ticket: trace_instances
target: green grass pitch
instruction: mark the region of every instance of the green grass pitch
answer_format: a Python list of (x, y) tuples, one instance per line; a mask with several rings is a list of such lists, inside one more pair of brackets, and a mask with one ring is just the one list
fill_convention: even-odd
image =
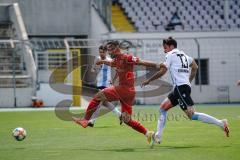
[[(240, 159), (240, 105), (197, 105), (196, 109), (200, 112), (208, 113), (221, 119), (226, 118), (229, 120), (231, 132), (229, 138), (226, 138), (223, 132), (217, 127), (212, 125), (194, 121), (188, 121), (179, 107), (172, 109), (168, 114), (168, 119), (164, 133), (162, 145), (156, 145), (152, 150), (147, 143), (145, 137), (125, 125), (120, 126), (117, 118), (111, 113), (108, 114), (98, 119), (94, 128), (90, 128), (84, 129), (72, 122), (59, 120), (55, 115), (53, 111), (29, 112), (0, 112), (0, 160), (13, 160), (17, 159), (28, 160), (113, 160), (117, 159), (124, 160), (154, 160), (180, 159), (209, 160), (227, 160)], [(134, 113), (134, 118), (139, 120), (148, 128), (152, 130), (156, 129), (158, 110), (157, 106), (146, 106), (142, 107), (135, 107)], [(19, 126), (25, 128), (28, 134), (26, 140), (19, 142), (14, 140), (11, 134), (12, 130)]]

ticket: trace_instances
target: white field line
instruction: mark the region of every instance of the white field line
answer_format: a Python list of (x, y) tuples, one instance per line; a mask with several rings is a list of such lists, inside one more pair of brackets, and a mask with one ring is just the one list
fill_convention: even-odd
[[(54, 111), (55, 109), (55, 107), (49, 107), (45, 108), (0, 108), (0, 112), (25, 112), (40, 111)], [(70, 107), (70, 110), (84, 110), (84, 108), (80, 107), (82, 108), (78, 107)]]

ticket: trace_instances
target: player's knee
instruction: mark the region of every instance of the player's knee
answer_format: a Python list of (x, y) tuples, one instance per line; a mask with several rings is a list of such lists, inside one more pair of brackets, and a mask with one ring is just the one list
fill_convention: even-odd
[(131, 115), (129, 113), (125, 112), (123, 112), (122, 115), (122, 120), (124, 123), (128, 123), (131, 119)]
[(192, 114), (191, 113), (187, 113), (187, 115), (190, 121), (191, 119), (192, 121)]
[(160, 105), (160, 112), (163, 111), (167, 111), (166, 107), (164, 105)]
[(165, 101), (163, 102), (162, 102), (160, 106), (160, 110), (164, 110), (167, 111), (170, 107), (171, 109), (171, 103), (167, 102), (169, 101)]
[(192, 120), (192, 116), (194, 115), (194, 111), (192, 110), (187, 110), (186, 113), (189, 119)]
[(95, 95), (97, 96), (95, 96), (97, 100), (102, 101), (106, 101), (106, 98), (103, 92), (101, 91), (100, 91)]
[(160, 109), (163, 110), (165, 110), (167, 106), (166, 103), (162, 102), (160, 105)]

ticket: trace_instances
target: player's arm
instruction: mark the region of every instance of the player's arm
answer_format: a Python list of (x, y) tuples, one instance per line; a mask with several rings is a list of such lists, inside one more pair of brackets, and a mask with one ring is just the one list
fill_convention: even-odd
[(132, 63), (134, 63), (136, 65), (140, 65), (148, 67), (159, 68), (159, 64), (149, 61), (141, 60), (140, 58), (130, 55), (129, 55), (125, 58), (127, 58), (127, 62)]
[(96, 62), (96, 65), (100, 65), (103, 64), (113, 67), (115, 67), (115, 65), (114, 61), (104, 60), (100, 60)]
[(145, 66), (147, 67), (160, 68), (160, 65), (156, 63), (150, 61), (140, 60), (135, 64)]
[(94, 72), (92, 73), (96, 72), (96, 62), (100, 60), (101, 59), (97, 58), (94, 60), (94, 62), (91, 68), (91, 72)]
[(160, 66), (160, 68), (158, 72), (156, 73), (150, 78), (142, 82), (141, 87), (142, 87), (150, 83), (150, 82), (155, 80), (161, 77), (167, 72), (167, 68), (165, 64), (163, 63), (161, 63)]
[(195, 77), (198, 69), (198, 66), (194, 59), (193, 60), (191, 64), (190, 63), (191, 71), (189, 79), (190, 84)]
[(240, 80), (238, 80), (237, 83), (238, 86), (240, 86)]

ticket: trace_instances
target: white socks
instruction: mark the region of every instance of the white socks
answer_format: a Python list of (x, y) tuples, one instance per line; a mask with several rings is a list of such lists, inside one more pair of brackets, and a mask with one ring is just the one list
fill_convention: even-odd
[[(222, 121), (216, 118), (211, 116), (204, 113), (195, 112), (193, 116), (192, 115), (192, 120), (196, 120), (201, 121), (205, 123), (214, 124), (220, 127), (224, 127), (222, 126), (224, 125)], [(161, 142), (161, 140), (162, 136), (166, 121), (167, 115), (167, 111), (166, 111), (162, 109), (160, 109), (160, 115), (158, 121), (157, 127), (157, 131), (155, 135)]]
[(117, 116), (120, 117), (121, 115), (121, 113), (116, 106), (115, 106), (111, 103), (106, 101), (106, 102), (103, 103), (103, 105), (111, 111)]
[[(122, 116), (121, 115), (121, 112), (119, 111), (117, 107), (116, 107), (111, 103), (106, 101), (102, 104), (111, 111), (118, 117)], [(89, 122), (94, 123), (95, 123), (95, 122), (99, 115), (101, 107), (101, 105), (99, 105), (97, 109), (93, 114), (90, 120), (89, 121)]]
[(205, 123), (214, 124), (220, 127), (223, 127), (224, 124), (223, 123), (221, 120), (217, 119), (216, 118), (211, 116), (204, 113), (195, 112), (193, 116), (192, 115), (192, 120), (197, 120), (201, 121)]
[(155, 135), (157, 137), (160, 139), (161, 139), (164, 127), (165, 127), (167, 115), (167, 111), (166, 111), (162, 109), (160, 109), (160, 115), (158, 121), (157, 127), (157, 131)]

